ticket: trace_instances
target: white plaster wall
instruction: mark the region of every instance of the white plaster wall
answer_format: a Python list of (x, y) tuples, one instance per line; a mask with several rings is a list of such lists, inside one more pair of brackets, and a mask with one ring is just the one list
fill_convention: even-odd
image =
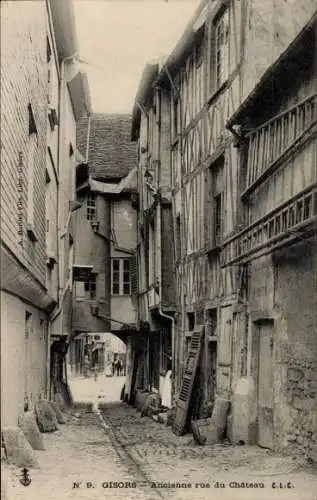
[(112, 207), (112, 228), (115, 232), (117, 243), (118, 246), (127, 249), (135, 249), (137, 244), (137, 235), (136, 231), (137, 219), (137, 212), (132, 208), (130, 200), (121, 200), (117, 202), (113, 202)]
[[(121, 321), (125, 323), (135, 323), (137, 318), (136, 317), (136, 310), (134, 305), (130, 296), (111, 296), (111, 317), (117, 320)], [(123, 326), (115, 322), (111, 322), (111, 330), (119, 330)]]
[[(24, 303), (19, 299), (2, 291), (1, 296), (1, 400), (1, 418), (2, 426), (13, 426), (17, 425), (18, 418), (24, 408), (24, 393), (25, 381), (28, 371), (28, 391), (33, 405), (42, 393), (44, 396), (46, 385), (46, 365), (47, 337), (45, 333), (45, 320), (41, 325), (41, 320), (45, 319), (44, 314), (36, 309)], [(33, 327), (29, 337), (29, 364), (28, 368), (25, 359), (25, 315), (26, 311), (32, 313), (32, 319)]]

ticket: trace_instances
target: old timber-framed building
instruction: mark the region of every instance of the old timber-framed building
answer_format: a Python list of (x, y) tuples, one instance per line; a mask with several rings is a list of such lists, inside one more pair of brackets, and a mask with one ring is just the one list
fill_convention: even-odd
[(137, 252), (138, 262), (138, 313), (139, 341), (136, 346), (135, 361), (137, 368), (135, 379), (136, 388), (149, 388), (154, 391), (162, 390), (162, 379), (170, 367), (173, 351), (175, 327), (174, 315), (176, 308), (176, 296), (174, 271), (175, 263), (173, 240), (172, 198), (171, 193), (170, 136), (170, 107), (169, 92), (153, 89), (152, 85), (157, 77), (159, 66), (155, 63), (145, 67), (136, 98), (133, 112), (132, 131), (132, 141), (138, 141), (139, 160), (137, 180), (138, 240)]
[(82, 367), (85, 347), (85, 334), (96, 334), (110, 332), (115, 334), (127, 343), (130, 331), (129, 326), (134, 329), (136, 325), (136, 269), (135, 265), (136, 239), (136, 214), (132, 200), (136, 187), (136, 176), (137, 154), (135, 145), (130, 141), (131, 115), (115, 115), (99, 113), (93, 113), (82, 119), (77, 131), (78, 146), (82, 159), (77, 168), (76, 177), (77, 202), (82, 206), (77, 210), (74, 222), (76, 233), (76, 239), (74, 243), (74, 265), (73, 269), (74, 285), (72, 324), (72, 334), (73, 342), (70, 348), (70, 362), (73, 372)]
[[(317, 72), (317, 17), (316, 13), (281, 55), (265, 72), (253, 90), (230, 119), (229, 128), (239, 126), (239, 164), (240, 181), (238, 193), (242, 200), (241, 228), (224, 241), (222, 263), (227, 267), (241, 266), (245, 270), (236, 314), (248, 328), (237, 327), (233, 340), (233, 431), (235, 439), (255, 440), (261, 446), (278, 449), (295, 447), (308, 455), (316, 454), (317, 436), (317, 328), (316, 305), (317, 244), (316, 233), (317, 199), (317, 94), (316, 90)], [(240, 402), (243, 393), (244, 405)]]
[[(316, 184), (316, 146), (313, 139), (316, 125), (315, 67), (314, 41), (315, 32), (314, 1), (273, 3), (272, 1), (202, 1), (178, 44), (162, 66), (149, 65), (145, 70), (136, 99), (134, 112), (137, 134), (133, 128), (132, 138), (139, 141), (139, 279), (139, 316), (149, 321), (161, 307), (160, 290), (163, 275), (152, 270), (157, 261), (163, 270), (160, 242), (167, 241), (170, 251), (168, 265), (174, 266), (174, 274), (169, 273), (169, 284), (175, 287), (175, 304), (171, 299), (167, 310), (173, 357), (174, 394), (185, 414), (189, 407), (189, 388), (193, 387), (195, 361), (198, 365), (195, 392), (198, 416), (219, 397), (232, 402), (228, 429), (233, 439), (278, 448), (286, 448), (289, 442), (296, 442), (296, 420), (299, 416), (305, 423), (305, 432), (316, 437), (316, 422), (312, 414), (315, 403), (316, 337), (314, 277), (317, 268), (314, 256), (316, 204), (313, 188)], [(299, 292), (285, 287), (301, 270), (308, 287), (301, 300), (305, 302), (305, 335), (301, 338), (301, 322), (292, 322), (290, 310), (299, 317), (300, 311), (295, 302)], [(165, 230), (157, 221), (155, 208), (166, 197), (172, 216), (172, 229)], [(283, 244), (302, 240), (304, 250), (282, 250)], [(272, 368), (273, 379), (257, 385), (258, 375)], [(307, 450), (309, 437), (299, 437), (297, 448)], [(300, 69), (299, 81), (291, 79), (285, 68), (289, 65), (293, 74)], [(161, 189), (160, 172), (166, 172), (168, 189)], [(288, 221), (293, 211), (299, 226)], [(150, 321), (149, 328), (153, 332), (161, 327)], [(266, 258), (257, 253), (258, 247), (265, 248)], [(279, 240), (279, 249), (273, 247), (271, 238)], [(146, 216), (149, 220), (147, 233), (143, 228)], [(293, 340), (298, 348), (285, 348)], [(256, 169), (260, 162), (264, 166), (261, 172)], [(151, 380), (145, 380), (145, 387), (149, 389)], [(285, 382), (290, 373), (293, 383)], [(199, 361), (194, 359), (200, 349)], [(150, 270), (154, 278), (147, 278)], [(161, 341), (160, 352), (165, 352)]]
[(87, 82), (74, 57), (78, 50), (72, 0), (42, 0), (37, 2), (1, 2), (1, 43), (3, 50), (1, 65), (1, 363), (2, 397), (1, 418), (3, 426), (15, 426), (24, 410), (33, 408), (39, 398), (52, 396), (50, 389), (55, 389), (52, 379), (56, 372), (51, 369), (51, 338), (70, 337), (72, 281), (72, 243), (74, 239), (72, 216), (75, 207), (76, 123), (90, 107)]

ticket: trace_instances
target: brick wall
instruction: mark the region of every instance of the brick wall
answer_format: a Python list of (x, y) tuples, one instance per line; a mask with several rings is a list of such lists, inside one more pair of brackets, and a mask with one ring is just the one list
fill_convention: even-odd
[[(46, 133), (47, 117), (45, 104), (47, 93), (46, 46), (46, 10), (44, 1), (36, 2), (4, 2), (1, 6), (1, 40), (2, 52), (1, 91), (2, 101), (1, 112), (2, 116), (1, 139), (2, 153), (1, 164), (1, 189), (2, 239), (23, 264), (27, 266), (40, 282), (45, 283), (45, 175), (46, 153)], [(38, 241), (33, 244), (28, 238), (26, 231), (28, 176), (29, 124), (28, 107), (31, 103), (37, 130), (34, 160), (34, 219), (35, 231)]]

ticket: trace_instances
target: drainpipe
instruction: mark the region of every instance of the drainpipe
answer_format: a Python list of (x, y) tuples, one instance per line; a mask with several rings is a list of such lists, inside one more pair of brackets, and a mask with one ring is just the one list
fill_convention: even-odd
[(162, 236), (161, 231), (161, 203), (159, 202), (157, 206), (157, 226), (158, 240), (157, 244), (158, 252), (160, 256), (160, 267), (159, 290), (159, 315), (171, 321), (172, 351), (172, 376), (175, 384), (175, 320), (174, 316), (169, 315), (163, 312), (162, 307), (162, 276), (161, 253), (161, 240)]
[[(161, 202), (160, 197), (157, 206), (157, 230), (158, 238), (157, 245), (158, 253), (160, 257), (159, 262), (159, 301), (159, 315), (171, 321), (172, 351), (172, 373), (173, 381), (175, 378), (175, 320), (174, 316), (169, 315), (163, 312), (162, 307), (162, 259), (161, 242), (162, 238), (161, 229)], [(158, 188), (160, 183), (161, 165), (161, 117), (159, 117), (158, 136), (158, 177), (157, 175), (158, 183)], [(161, 112), (162, 114), (162, 106), (160, 106)]]
[(60, 217), (62, 213), (60, 205), (61, 201), (60, 187), (62, 183), (60, 179), (61, 170), (60, 166), (62, 157), (61, 150), (62, 133), (63, 119), (63, 113), (64, 109), (63, 102), (64, 93), (65, 71), (65, 61), (73, 59), (74, 55), (62, 59), (60, 67), (59, 93), (58, 112), (59, 119), (58, 138), (58, 143), (57, 160), (59, 185), (57, 205), (57, 244), (58, 266), (57, 280), (58, 296), (58, 302), (55, 308), (49, 316), (49, 324), (50, 328), (49, 337), (51, 337), (52, 322), (54, 321), (61, 312), (65, 295), (69, 285), (69, 280), (66, 284), (61, 294), (62, 269), (64, 262), (61, 262), (61, 240), (63, 237), (63, 229), (61, 225)]
[(87, 165), (88, 165), (89, 147), (90, 132), (91, 124), (91, 116), (89, 113), (88, 118), (87, 135), (87, 140), (85, 156), (85, 160)]

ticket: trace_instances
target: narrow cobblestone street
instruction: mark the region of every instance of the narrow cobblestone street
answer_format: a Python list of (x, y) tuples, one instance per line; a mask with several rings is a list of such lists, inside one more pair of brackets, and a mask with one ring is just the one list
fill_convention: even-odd
[(164, 500), (317, 500), (317, 318), (316, 314), (317, 212), (316, 142), (317, 132), (317, 0), (134, 0), (127, 1), (57, 0), (1, 0), (0, 128), (1, 138), (0, 262), (1, 360), (1, 500), (97, 500), (101, 499)]
[[(72, 385), (74, 394), (83, 395), (81, 402), (102, 403), (101, 413), (77, 407), (70, 412), (68, 424), (60, 425), (58, 432), (45, 435), (45, 451), (36, 452), (41, 467), (30, 471), (32, 482), (28, 488), (21, 486), (18, 476), (21, 472), (13, 467), (3, 466), (3, 473), (8, 485), (8, 500), (19, 499), (28, 500), (42, 498), (47, 500), (117, 498), (148, 500), (171, 498), (177, 500), (210, 498), (220, 500), (268, 500), (275, 499), (317, 500), (317, 473), (298, 458), (279, 456), (258, 447), (220, 445), (212, 446), (196, 446), (190, 434), (180, 437), (175, 436), (169, 427), (159, 424), (147, 417), (143, 417), (133, 408), (118, 401), (122, 378), (108, 378), (101, 376), (96, 383), (93, 379), (77, 379)], [(232, 488), (234, 483), (264, 483), (264, 488)], [(182, 487), (171, 487), (174, 483), (180, 483)], [(291, 488), (286, 487), (290, 481)]]

